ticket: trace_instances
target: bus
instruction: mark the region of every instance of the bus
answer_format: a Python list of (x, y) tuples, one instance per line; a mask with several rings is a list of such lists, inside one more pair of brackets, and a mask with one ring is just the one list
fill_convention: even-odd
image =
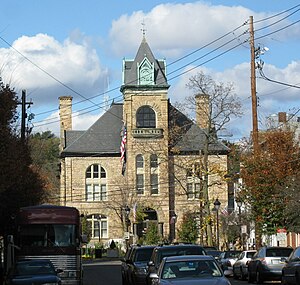
[(58, 275), (62, 278), (62, 284), (78, 285), (82, 285), (82, 274), (81, 243), (82, 241), (80, 219), (80, 213), (76, 208), (72, 207), (49, 205), (40, 205), (36, 206), (24, 207), (20, 209), (18, 217), (16, 219), (16, 233), (14, 236), (14, 251), (15, 259), (49, 259), (57, 269), (61, 269), (64, 271)]

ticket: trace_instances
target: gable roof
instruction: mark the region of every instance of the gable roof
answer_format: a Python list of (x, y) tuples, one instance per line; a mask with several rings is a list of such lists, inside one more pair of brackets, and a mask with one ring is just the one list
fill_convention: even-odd
[[(123, 78), (124, 82), (121, 88), (121, 92), (125, 87), (131, 86), (129, 87), (138, 87), (138, 65), (142, 63), (145, 57), (149, 60), (150, 63), (154, 64), (154, 79), (155, 85), (151, 87), (161, 87), (168, 88), (169, 86), (167, 82), (165, 60), (156, 60), (145, 38), (143, 38), (138, 50), (136, 56), (134, 60), (124, 60), (123, 73)], [(149, 86), (146, 87), (149, 88)]]
[(122, 120), (123, 116), (123, 104), (119, 104), (113, 103), (109, 109), (87, 130), (85, 132), (81, 131), (66, 131), (66, 148), (62, 151), (61, 156), (69, 156), (76, 155), (85, 156), (92, 155), (96, 156), (111, 155), (119, 155), (120, 151), (121, 131), (123, 124)]

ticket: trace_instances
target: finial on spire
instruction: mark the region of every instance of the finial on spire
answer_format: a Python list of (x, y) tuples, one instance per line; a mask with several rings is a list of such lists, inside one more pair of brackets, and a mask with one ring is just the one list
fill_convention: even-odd
[(141, 30), (143, 35), (143, 38), (145, 38), (146, 29), (145, 28), (145, 23), (144, 18), (141, 24), (142, 26)]

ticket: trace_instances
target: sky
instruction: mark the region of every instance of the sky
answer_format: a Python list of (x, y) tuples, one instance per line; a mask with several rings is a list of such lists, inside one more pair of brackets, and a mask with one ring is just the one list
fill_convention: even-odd
[(85, 130), (99, 118), (112, 102), (123, 102), (120, 87), (122, 83), (122, 62), (124, 58), (133, 59), (141, 42), (144, 33), (147, 41), (156, 58), (166, 60), (169, 89), (169, 98), (172, 104), (183, 101), (192, 92), (186, 86), (190, 77), (201, 71), (210, 76), (218, 83), (233, 84), (235, 93), (242, 103), (243, 117), (233, 118), (222, 135), (229, 140), (236, 141), (249, 136), (252, 128), (250, 69), (249, 18), (253, 16), (255, 41), (255, 48), (266, 51), (257, 58), (257, 62), (263, 63), (262, 74), (256, 69), (256, 85), (257, 89), (259, 130), (266, 127), (266, 118), (281, 111), (297, 115), (300, 107), (300, 1), (267, 0), (263, 1), (252, 0), (170, 1), (112, 0), (108, 1), (84, 0), (2, 0), (0, 13), (0, 76), (3, 82), (10, 85), (21, 97), (22, 90), (26, 90), (27, 102), (33, 102), (28, 107), (29, 122), (34, 132), (50, 131), (59, 137), (58, 98), (65, 95), (73, 97), (73, 130)]

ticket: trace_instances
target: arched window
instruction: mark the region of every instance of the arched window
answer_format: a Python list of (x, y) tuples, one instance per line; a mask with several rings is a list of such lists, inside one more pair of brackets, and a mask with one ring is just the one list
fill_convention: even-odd
[(201, 180), (202, 180), (201, 172), (201, 168), (199, 163), (194, 163), (187, 171), (187, 198), (190, 199), (196, 199), (203, 198), (203, 192)]
[(136, 124), (137, 128), (155, 128), (156, 126), (156, 116), (154, 111), (151, 107), (147, 106), (142, 106), (137, 110), (136, 119)]
[(91, 231), (92, 235), (92, 238), (107, 238), (108, 236), (108, 221), (106, 216), (98, 214), (94, 214), (87, 216), (87, 220), (90, 224)]
[(136, 190), (137, 194), (144, 194), (144, 159), (142, 155), (140, 154), (139, 153), (136, 157)]
[(158, 187), (159, 183), (158, 178), (158, 159), (156, 154), (151, 154), (150, 159), (150, 182), (151, 190), (150, 190), (152, 195), (154, 194), (158, 194), (159, 191)]
[(107, 200), (106, 178), (106, 172), (104, 168), (101, 165), (97, 164), (93, 164), (87, 168), (85, 180), (86, 180), (86, 201), (98, 201)]

